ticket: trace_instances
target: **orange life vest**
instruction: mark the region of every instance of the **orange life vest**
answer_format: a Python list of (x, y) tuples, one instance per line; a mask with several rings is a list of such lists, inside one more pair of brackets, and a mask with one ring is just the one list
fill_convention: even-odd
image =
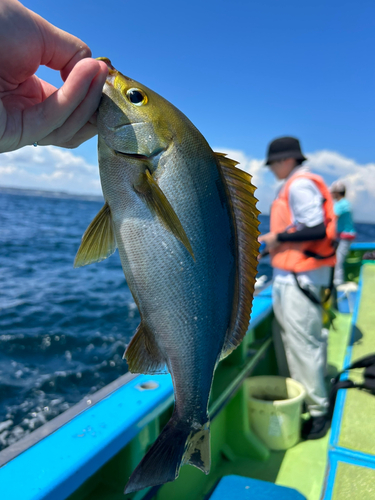
[(292, 216), (289, 204), (289, 193), (290, 185), (298, 178), (306, 178), (311, 180), (315, 183), (322, 195), (323, 200), (324, 220), (326, 231), (326, 238), (319, 240), (304, 242), (285, 242), (280, 244), (275, 250), (270, 252), (272, 266), (281, 269), (297, 273), (313, 270), (323, 266), (335, 266), (336, 260), (334, 243), (336, 236), (336, 217), (334, 213), (332, 198), (328, 188), (321, 177), (305, 171), (295, 173), (289, 180), (287, 180), (271, 207), (270, 225), (270, 229), (272, 233), (294, 232)]

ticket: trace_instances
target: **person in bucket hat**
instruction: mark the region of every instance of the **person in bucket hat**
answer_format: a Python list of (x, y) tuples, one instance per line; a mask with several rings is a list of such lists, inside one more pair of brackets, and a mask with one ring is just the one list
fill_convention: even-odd
[(331, 195), (322, 178), (312, 173), (302, 164), (306, 161), (297, 138), (286, 136), (275, 139), (268, 145), (266, 164), (279, 180), (283, 182), (272, 205), (270, 215), (270, 232), (259, 238), (269, 252), (274, 270), (273, 292), (273, 305), (276, 320), (274, 330), (274, 341), (280, 375), (290, 376), (304, 385), (307, 393), (306, 401), (311, 417), (302, 427), (302, 436), (307, 439), (316, 439), (325, 435), (330, 425), (328, 415), (328, 400), (324, 379), (326, 364), (328, 331), (322, 327), (322, 313), (321, 300), (322, 290), (330, 285), (331, 270), (335, 263), (335, 251), (333, 244), (335, 237), (335, 219)]
[(276, 139), (269, 144), (267, 155), (266, 165), (271, 165), (271, 163), (289, 158), (295, 159), (298, 166), (307, 159), (305, 157), (302, 153), (299, 140), (293, 137), (282, 137), (277, 139)]

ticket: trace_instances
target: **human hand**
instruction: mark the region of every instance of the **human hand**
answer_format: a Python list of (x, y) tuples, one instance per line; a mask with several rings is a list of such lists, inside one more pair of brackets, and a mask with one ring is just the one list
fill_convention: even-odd
[[(16, 0), (0, 0), (0, 152), (11, 151), (36, 142), (40, 145), (55, 145), (72, 149), (97, 134), (95, 112), (99, 104), (108, 69), (104, 62), (91, 59), (91, 51), (82, 41), (52, 25), (38, 15), (26, 8)], [(35, 73), (41, 64), (60, 71), (64, 83), (60, 90), (38, 78)]]
[(258, 241), (261, 243), (265, 243), (266, 247), (266, 250), (271, 251), (277, 248), (280, 244), (280, 243), (277, 239), (277, 234), (272, 232), (270, 232), (263, 235), (259, 236)]

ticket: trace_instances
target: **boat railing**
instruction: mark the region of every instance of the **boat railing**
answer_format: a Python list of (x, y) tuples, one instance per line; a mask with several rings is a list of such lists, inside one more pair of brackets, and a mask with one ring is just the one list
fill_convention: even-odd
[[(170, 375), (138, 375), (126, 374), (41, 427), (23, 439), (0, 452), (0, 480), (2, 496), (8, 500), (60, 500), (67, 498), (80, 487), (88, 490), (98, 483), (101, 470), (111, 462), (115, 470), (114, 462), (122, 455), (121, 486), (117, 487), (122, 490), (124, 482), (160, 431), (168, 419), (173, 406), (173, 388)], [(265, 288), (255, 297), (249, 330), (241, 346), (220, 364), (216, 372), (209, 408), (213, 421), (227, 404), (239, 392), (244, 381), (262, 361), (271, 344), (270, 325), (272, 310), (271, 286)], [(267, 450), (254, 439), (254, 447), (261, 456), (267, 456)], [(237, 446), (242, 446), (239, 438)]]

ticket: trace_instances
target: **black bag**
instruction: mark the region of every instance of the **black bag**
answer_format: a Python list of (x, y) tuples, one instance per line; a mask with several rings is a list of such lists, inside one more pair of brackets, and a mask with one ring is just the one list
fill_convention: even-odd
[[(331, 419), (332, 417), (335, 403), (338, 390), (340, 389), (355, 388), (368, 390), (370, 393), (375, 395), (375, 354), (369, 355), (356, 361), (339, 373), (337, 375), (331, 382), (331, 388), (329, 398), (329, 409), (328, 414)], [(357, 384), (350, 380), (339, 381), (341, 374), (348, 370), (354, 369), (356, 368), (365, 368), (363, 375), (364, 379), (363, 384)]]

